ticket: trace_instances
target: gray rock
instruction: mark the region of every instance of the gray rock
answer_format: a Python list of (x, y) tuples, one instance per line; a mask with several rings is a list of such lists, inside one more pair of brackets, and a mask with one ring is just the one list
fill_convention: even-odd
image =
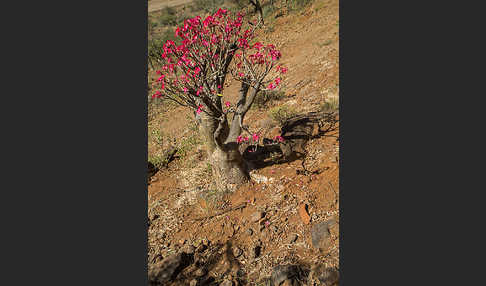
[(277, 232), (278, 228), (274, 225), (272, 225), (271, 227), (270, 225), (270, 230), (273, 232)]
[(251, 236), (253, 233), (253, 231), (250, 227), (246, 232), (247, 234)]
[(323, 250), (327, 249), (330, 244), (330, 239), (331, 237), (329, 228), (336, 223), (335, 222), (334, 220), (332, 220), (323, 222), (317, 224), (312, 227), (311, 232), (312, 243), (313, 247), (318, 249)]

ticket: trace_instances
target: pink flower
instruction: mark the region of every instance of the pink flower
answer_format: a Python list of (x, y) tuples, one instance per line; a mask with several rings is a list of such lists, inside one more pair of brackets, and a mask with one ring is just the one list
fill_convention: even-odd
[(156, 93), (152, 95), (153, 100), (155, 98), (160, 98), (161, 96), (161, 92), (160, 91), (156, 91)]
[(226, 107), (230, 107), (230, 105), (231, 105), (229, 101), (226, 101), (225, 104)]
[(284, 140), (284, 138), (280, 136), (276, 136), (274, 140), (276, 141), (283, 142)]
[(241, 143), (242, 141), (242, 137), (240, 134), (237, 138), (237, 143)]
[(219, 90), (220, 89), (223, 87), (220, 85), (217, 86)]
[(248, 43), (246, 39), (238, 39), (239, 43), (239, 47), (242, 48), (246, 48), (248, 47)]
[(280, 70), (282, 74), (286, 73), (287, 72), (287, 68), (281, 67), (281, 69)]
[(165, 76), (165, 75), (162, 74), (158, 79), (157, 81), (159, 81), (159, 82), (163, 80)]
[(199, 105), (197, 110), (196, 113), (199, 114), (202, 112), (203, 105)]
[(256, 133), (252, 135), (252, 137), (254, 141), (258, 141), (259, 138), (258, 133), (257, 135)]
[(276, 78), (275, 80), (275, 84), (278, 85), (280, 83), (281, 79), (282, 78)]
[(184, 92), (187, 92), (188, 90), (185, 86), (183, 89)]
[(275, 89), (276, 86), (272, 83), (270, 83), (268, 87), (270, 89)]
[(247, 142), (249, 141), (249, 138), (248, 137), (244, 137), (243, 140)]
[(260, 48), (264, 47), (263, 46), (260, 42), (256, 42), (253, 46), (252, 48), (257, 48), (255, 49), (260, 50)]
[(244, 73), (240, 72), (239, 73), (238, 75), (241, 77), (244, 77)]

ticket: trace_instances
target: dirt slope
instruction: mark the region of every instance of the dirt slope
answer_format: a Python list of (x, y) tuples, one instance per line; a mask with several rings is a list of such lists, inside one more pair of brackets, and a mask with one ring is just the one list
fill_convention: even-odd
[[(305, 148), (307, 155), (305, 159), (282, 164), (274, 164), (252, 170), (252, 182), (243, 186), (234, 193), (222, 196), (213, 191), (209, 168), (205, 161), (204, 146), (194, 141), (196, 131), (187, 127), (192, 126), (191, 112), (179, 107), (169, 112), (161, 123), (164, 134), (189, 146), (187, 153), (169, 164), (169, 168), (160, 171), (153, 177), (148, 189), (149, 201), (149, 268), (189, 245), (194, 245), (202, 260), (188, 268), (194, 267), (181, 274), (189, 280), (194, 277), (202, 281), (197, 274), (198, 269), (204, 269), (205, 273), (202, 277), (212, 277), (215, 286), (226, 278), (240, 285), (253, 285), (272, 274), (273, 266), (291, 263), (312, 268), (315, 264), (338, 268), (339, 260), (339, 125), (336, 130), (311, 139)], [(267, 137), (275, 136), (277, 128), (271, 128), (269, 110), (274, 107), (287, 106), (298, 113), (318, 110), (323, 102), (339, 96), (339, 13), (337, 0), (317, 1), (299, 13), (291, 12), (268, 21), (266, 29), (258, 36), (262, 41), (272, 43), (281, 48), (283, 65), (290, 68), (282, 86), (285, 96), (262, 109), (255, 108), (249, 111), (245, 122), (254, 130), (268, 127), (262, 136)], [(230, 80), (224, 92), (224, 99), (234, 102), (239, 84)], [(319, 242), (320, 226), (329, 222), (329, 230)], [(310, 172), (304, 175), (303, 166)], [(306, 223), (307, 212), (311, 222)], [(156, 147), (150, 146), (149, 153)], [(255, 255), (256, 248), (260, 252)]]
[(194, 0), (150, 0), (148, 3), (148, 12), (152, 12), (155, 11), (160, 10), (166, 7), (173, 7), (185, 4), (187, 4), (193, 1)]

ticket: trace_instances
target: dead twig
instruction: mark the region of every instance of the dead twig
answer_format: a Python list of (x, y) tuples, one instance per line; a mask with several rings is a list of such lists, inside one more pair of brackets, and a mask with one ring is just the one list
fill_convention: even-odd
[(243, 203), (243, 204), (236, 206), (220, 212), (216, 214), (209, 216), (207, 216), (199, 218), (194, 219), (194, 222), (199, 221), (205, 220), (206, 219), (210, 219), (224, 214), (232, 211), (241, 209), (246, 207), (247, 205), (247, 203)]

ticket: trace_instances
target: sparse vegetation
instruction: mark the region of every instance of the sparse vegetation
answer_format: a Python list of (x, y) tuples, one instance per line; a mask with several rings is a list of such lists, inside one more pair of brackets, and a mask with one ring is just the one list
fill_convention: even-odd
[(253, 108), (256, 108), (261, 109), (266, 107), (270, 102), (280, 100), (285, 97), (285, 92), (281, 90), (263, 90), (259, 92), (255, 98), (253, 105)]
[(295, 0), (290, 3), (292, 3), (291, 6), (293, 10), (301, 10), (307, 6), (308, 5), (314, 2), (314, 0)]
[(153, 154), (155, 155), (149, 155), (148, 160), (151, 163), (157, 168), (160, 169), (167, 164), (167, 160), (162, 158), (162, 155), (158, 154)]
[(191, 150), (192, 150), (198, 145), (202, 143), (199, 138), (198, 134), (195, 132), (190, 132), (192, 133), (188, 136), (184, 136), (181, 140), (178, 145), (177, 151), (177, 155), (182, 159), (184, 159)]
[(158, 21), (161, 26), (174, 25), (176, 25), (178, 21), (177, 20), (177, 14), (175, 9), (170, 7), (167, 7), (163, 9), (161, 14), (159, 17)]
[(194, 0), (193, 4), (190, 8), (194, 11), (205, 11), (203, 12), (214, 14), (218, 8), (222, 7), (225, 1), (223, 0)]
[(320, 107), (320, 110), (326, 112), (333, 112), (338, 110), (339, 108), (339, 98), (333, 97), (324, 102)]
[(164, 141), (163, 136), (163, 135), (162, 131), (158, 128), (154, 128), (153, 130), (152, 128), (151, 135), (152, 135), (151, 137), (154, 142), (155, 143), (159, 146), (162, 146)]
[(281, 125), (288, 119), (293, 116), (297, 115), (297, 111), (287, 105), (283, 105), (270, 109), (270, 117)]

